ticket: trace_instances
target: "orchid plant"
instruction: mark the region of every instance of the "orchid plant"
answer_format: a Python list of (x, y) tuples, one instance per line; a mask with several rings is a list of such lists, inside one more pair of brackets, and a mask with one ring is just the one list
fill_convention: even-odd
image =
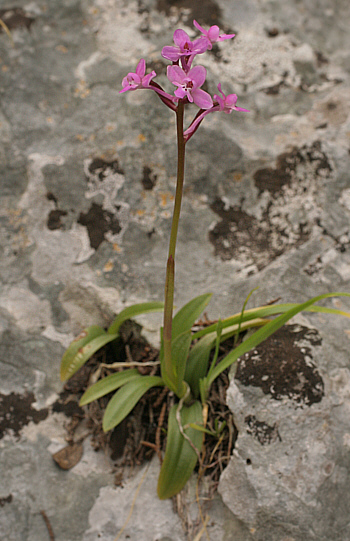
[[(136, 368), (126, 364), (116, 372), (94, 383), (82, 396), (80, 404), (85, 405), (109, 393), (116, 391), (110, 400), (104, 413), (103, 426), (105, 431), (113, 429), (127, 416), (145, 393), (153, 387), (167, 387), (177, 399), (171, 409), (168, 418), (167, 444), (158, 482), (158, 494), (161, 499), (168, 498), (178, 493), (185, 485), (192, 473), (199, 457), (205, 434), (208, 408), (207, 401), (210, 388), (215, 379), (241, 356), (270, 336), (296, 314), (304, 310), (345, 315), (350, 318), (349, 313), (334, 309), (314, 305), (317, 301), (337, 295), (349, 295), (345, 293), (331, 293), (318, 296), (305, 302), (263, 306), (246, 310), (246, 301), (241, 312), (196, 331), (191, 329), (209, 302), (211, 294), (204, 294), (191, 300), (173, 316), (175, 253), (184, 181), (185, 153), (186, 144), (195, 133), (206, 116), (215, 112), (250, 112), (237, 106), (237, 94), (224, 94), (221, 84), (216, 85), (219, 93), (212, 96), (202, 89), (207, 73), (202, 65), (193, 65), (195, 58), (211, 49), (214, 43), (234, 38), (234, 34), (221, 34), (216, 24), (206, 31), (194, 20), (194, 25), (202, 34), (193, 42), (184, 30), (179, 29), (174, 32), (174, 45), (162, 48), (162, 56), (173, 63), (167, 67), (167, 78), (176, 88), (173, 94), (166, 92), (155, 80), (156, 71), (146, 74), (146, 64), (144, 59), (140, 60), (134, 72), (130, 72), (123, 78), (121, 93), (138, 90), (153, 90), (168, 108), (175, 112), (177, 123), (177, 181), (165, 281), (165, 301), (138, 304), (125, 308), (116, 318), (107, 330), (95, 325), (90, 327), (75, 339), (64, 354), (61, 365), (61, 380), (69, 379), (99, 349), (108, 343), (118, 340), (121, 325), (128, 319), (140, 314), (158, 311), (164, 311), (164, 321), (161, 331), (160, 376), (141, 375)], [(254, 332), (218, 362), (219, 344), (230, 337), (237, 336), (245, 330), (257, 328)], [(188, 128), (184, 128), (184, 109), (193, 105), (199, 108)]]

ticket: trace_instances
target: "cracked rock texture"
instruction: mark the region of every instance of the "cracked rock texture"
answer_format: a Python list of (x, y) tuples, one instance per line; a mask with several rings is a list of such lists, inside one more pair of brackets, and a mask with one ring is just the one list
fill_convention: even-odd
[[(180, 307), (189, 297), (208, 291), (215, 293), (207, 314), (214, 319), (240, 310), (249, 291), (260, 285), (251, 302), (262, 304), (279, 297), (287, 303), (329, 291), (350, 291), (350, 90), (350, 13), (348, 0), (263, 1), (255, 0), (48, 0), (42, 1), (7, 0), (0, 5), (0, 17), (11, 31), (11, 38), (0, 29), (0, 456), (0, 539), (38, 541), (49, 539), (41, 510), (49, 517), (57, 541), (113, 541), (125, 521), (143, 470), (126, 480), (123, 489), (115, 487), (110, 460), (94, 452), (85, 440), (83, 458), (71, 471), (59, 470), (50, 456), (64, 446), (64, 414), (51, 411), (61, 387), (58, 377), (61, 354), (75, 335), (90, 324), (106, 325), (124, 305), (162, 298), (176, 171), (175, 116), (149, 91), (118, 94), (124, 74), (134, 70), (141, 56), (159, 75), (158, 81), (170, 90), (160, 49), (171, 42), (174, 29), (182, 27), (194, 38), (193, 18), (204, 26), (218, 24), (224, 32), (237, 34), (233, 41), (220, 43), (200, 59), (208, 70), (207, 89), (213, 95), (220, 81), (226, 94), (236, 92), (241, 106), (252, 112), (209, 115), (187, 146), (186, 184), (177, 254), (176, 303)], [(292, 325), (240, 360), (227, 396), (239, 433), (232, 459), (222, 478), (210, 511), (209, 538), (224, 541), (350, 541), (350, 397), (349, 322), (343, 318), (303, 313)], [(124, 535), (125, 540), (182, 541), (187, 537), (169, 502), (158, 503), (154, 489), (158, 465), (153, 462)], [(142, 318), (148, 338), (157, 343), (158, 318)], [(350, 311), (349, 301), (331, 300), (328, 305)]]

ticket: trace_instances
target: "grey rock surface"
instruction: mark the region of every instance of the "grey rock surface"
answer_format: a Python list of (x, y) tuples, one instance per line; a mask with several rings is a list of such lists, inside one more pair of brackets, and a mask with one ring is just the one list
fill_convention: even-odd
[[(151, 92), (118, 93), (122, 79), (143, 57), (169, 90), (161, 48), (171, 42), (174, 29), (182, 27), (194, 38), (193, 17), (204, 25), (217, 24), (226, 32), (236, 32), (235, 41), (221, 43), (201, 59), (208, 71), (208, 91), (214, 94), (219, 81), (226, 93), (238, 93), (240, 106), (251, 110), (250, 114), (210, 115), (188, 145), (185, 190), (177, 256), (176, 303), (179, 307), (191, 297), (210, 290), (215, 293), (207, 314), (215, 319), (239, 311), (249, 291), (260, 285), (251, 302), (262, 304), (281, 296), (286, 303), (330, 291), (350, 291), (350, 282), (349, 73), (350, 69), (349, 4), (346, 0), (265, 1), (195, 0), (48, 0), (44, 2), (9, 0), (0, 5), (0, 17), (10, 29), (13, 42), (2, 29), (0, 33), (0, 443), (0, 540), (46, 541), (49, 535), (40, 511), (46, 511), (57, 541), (113, 540), (125, 521), (143, 470), (126, 480), (124, 489), (115, 488), (111, 462), (85, 442), (83, 460), (67, 473), (56, 467), (50, 455), (64, 446), (64, 414), (51, 411), (61, 389), (58, 374), (61, 355), (74, 336), (89, 324), (106, 325), (123, 306), (137, 302), (162, 299), (176, 173), (174, 116)], [(349, 510), (350, 390), (349, 325), (345, 319), (304, 313), (277, 339), (285, 348), (270, 343), (273, 359), (266, 348), (241, 360), (227, 396), (239, 433), (234, 453), (209, 512), (211, 540), (350, 541)], [(154, 489), (158, 466), (153, 462), (125, 533), (130, 539), (183, 540), (187, 537), (169, 502), (158, 503)], [(147, 337), (157, 344), (159, 318), (143, 318)], [(291, 367), (285, 387), (270, 383), (286, 374), (273, 372), (277, 361)], [(328, 304), (349, 311), (349, 302), (337, 299)]]

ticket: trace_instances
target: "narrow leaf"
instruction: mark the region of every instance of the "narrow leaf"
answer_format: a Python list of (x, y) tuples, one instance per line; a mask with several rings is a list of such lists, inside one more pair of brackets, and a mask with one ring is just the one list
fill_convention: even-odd
[[(216, 342), (217, 336), (217, 332), (212, 332), (200, 338), (190, 351), (187, 362), (184, 379), (189, 385), (194, 396), (198, 398), (200, 391), (200, 386), (199, 381), (207, 375), (210, 353)], [(239, 324), (237, 324), (225, 329), (225, 331), (220, 334), (220, 344), (238, 333)], [(241, 331), (257, 326), (262, 326), (267, 324), (270, 320), (258, 319), (251, 320), (241, 324)]]
[[(242, 319), (242, 323), (257, 318), (261, 318), (284, 313), (293, 308), (299, 306), (300, 303), (286, 303), (284, 304), (263, 306), (245, 310)], [(350, 313), (348, 312), (337, 309), (319, 306), (311, 306), (304, 311), (308, 312), (327, 313), (327, 314), (340, 315), (350, 318)], [(192, 339), (194, 340), (210, 333), (215, 332), (216, 327), (216, 323), (211, 325), (192, 334)], [(239, 323), (242, 314), (240, 313), (234, 315), (222, 320), (223, 328)], [(348, 293), (331, 293), (330, 296), (350, 296)]]
[(324, 299), (336, 296), (350, 296), (350, 294), (344, 293), (328, 293), (313, 298), (303, 303), (296, 304), (289, 310), (268, 323), (258, 330), (250, 337), (232, 351), (216, 366), (207, 382), (207, 387), (209, 387), (216, 378), (219, 375), (242, 355), (258, 345), (275, 332), (281, 327), (290, 319), (298, 313), (305, 310), (310, 310), (311, 305), (314, 303)]
[(126, 308), (121, 311), (110, 326), (107, 332), (110, 334), (114, 334), (118, 333), (119, 329), (123, 322), (134, 317), (138, 315), (143, 314), (154, 312), (159, 312), (163, 311), (164, 307), (164, 302), (148, 302), (146, 303), (135, 304)]
[(75, 365), (76, 361), (76, 357), (81, 349), (83, 347), (91, 341), (97, 337), (102, 335), (106, 335), (106, 332), (99, 326), (95, 325), (83, 330), (79, 336), (73, 340), (65, 352), (63, 356), (61, 361), (60, 372), (61, 380), (64, 381), (70, 377), (76, 372)]
[(103, 429), (105, 432), (112, 429), (120, 423), (130, 412), (145, 393), (151, 388), (155, 386), (165, 386), (162, 378), (155, 376), (146, 376), (138, 375), (140, 376), (127, 383), (116, 392), (109, 402), (105, 411), (103, 419)]
[(205, 377), (207, 373), (210, 354), (212, 348), (215, 343), (215, 333), (212, 333), (203, 337), (193, 346), (189, 353), (184, 378), (189, 385), (194, 396), (198, 399), (199, 393), (199, 380)]
[(241, 327), (241, 325), (243, 321), (244, 312), (248, 302), (251, 296), (259, 287), (257, 287), (250, 291), (245, 300), (242, 308), (240, 320), (239, 319), (238, 331), (235, 340), (235, 344), (236, 346), (236, 341), (240, 333)]
[(174, 340), (178, 335), (191, 329), (194, 323), (198, 318), (208, 304), (212, 295), (213, 294), (204, 294), (195, 298), (190, 301), (179, 310), (174, 317), (172, 323), (172, 339)]
[(190, 423), (190, 427), (201, 432), (211, 436), (215, 436), (215, 433), (208, 429), (204, 428), (204, 426), (203, 425), (199, 425), (195, 423)]
[(186, 364), (190, 348), (191, 342), (191, 332), (190, 330), (179, 335), (172, 341), (171, 350), (172, 366), (173, 364), (175, 375), (175, 384), (178, 391), (180, 392), (182, 388), (182, 383), (184, 379)]
[[(176, 417), (176, 412), (179, 405), (174, 405), (170, 411), (168, 422), (168, 432), (166, 450), (158, 481), (157, 493), (160, 499), (170, 498), (180, 492), (187, 482), (191, 475), (197, 462), (197, 454), (188, 441), (183, 436), (180, 431)], [(203, 441), (203, 433), (189, 426), (190, 422), (199, 425), (202, 423), (202, 408), (200, 403), (196, 400), (190, 407), (183, 406), (180, 413), (182, 426), (184, 427), (184, 432), (190, 439), (195, 448), (200, 452)]]
[[(212, 359), (208, 374), (208, 378), (210, 378), (210, 374), (211, 374), (216, 364), (218, 358), (220, 342), (222, 333), (222, 321), (223, 320), (219, 319), (217, 325), (216, 334), (215, 347), (215, 351), (213, 359)], [(239, 332), (241, 327), (241, 321), (240, 321), (237, 332)]]
[(127, 383), (132, 380), (141, 376), (137, 369), (129, 369), (121, 372), (114, 373), (108, 376), (97, 382), (87, 389), (81, 398), (79, 404), (81, 406), (85, 405), (109, 393), (114, 391)]
[(93, 354), (108, 343), (119, 337), (115, 333), (114, 335), (105, 333), (102, 335), (98, 336), (79, 349), (79, 350), (71, 361), (69, 365), (65, 370), (62, 377), (64, 381), (64, 379), (68, 379), (80, 368), (88, 361)]

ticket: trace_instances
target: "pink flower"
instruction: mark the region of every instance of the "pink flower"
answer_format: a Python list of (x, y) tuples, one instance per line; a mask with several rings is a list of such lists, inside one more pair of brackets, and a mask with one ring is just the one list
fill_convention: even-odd
[(149, 85), (152, 79), (156, 76), (156, 72), (154, 71), (147, 75), (145, 75), (146, 64), (144, 59), (141, 59), (138, 64), (136, 68), (136, 73), (131, 72), (127, 74), (127, 76), (123, 78), (122, 83), (123, 89), (118, 92), (121, 93), (131, 90), (135, 90), (141, 88), (149, 88)]
[(244, 112), (250, 112), (250, 111), (243, 108), (238, 107), (235, 105), (238, 99), (236, 94), (231, 94), (226, 96), (222, 91), (221, 88), (221, 83), (218, 84), (218, 88), (219, 92), (223, 95), (221, 97), (215, 94), (214, 98), (218, 103), (220, 111), (222, 111), (228, 114), (229, 114), (234, 110)]
[(182, 57), (187, 56), (185, 57), (203, 53), (207, 50), (207, 39), (199, 38), (192, 42), (188, 35), (185, 31), (181, 29), (177, 29), (174, 33), (173, 39), (174, 39), (175, 46), (165, 46), (162, 50), (162, 56), (167, 59), (173, 62), (177, 62)]
[(210, 50), (212, 49), (212, 45), (217, 42), (222, 41), (233, 38), (235, 34), (226, 35), (226, 34), (219, 35), (219, 27), (215, 25), (210, 27), (211, 28), (207, 31), (202, 27), (194, 20), (193, 23), (196, 28), (201, 31), (203, 36), (207, 41), (207, 49)]
[(167, 67), (167, 74), (168, 78), (177, 88), (174, 93), (176, 97), (180, 99), (187, 98), (190, 103), (194, 103), (203, 109), (209, 109), (213, 104), (211, 96), (206, 92), (198, 88), (205, 82), (206, 76), (206, 69), (202, 66), (196, 66), (188, 71), (187, 74), (179, 65), (173, 65)]

